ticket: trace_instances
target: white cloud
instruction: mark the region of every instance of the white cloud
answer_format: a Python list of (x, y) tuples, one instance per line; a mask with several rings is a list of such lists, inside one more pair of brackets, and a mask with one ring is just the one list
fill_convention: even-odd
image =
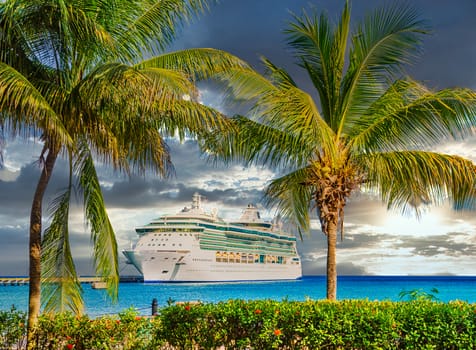
[(4, 165), (7, 170), (11, 172), (16, 173), (24, 166), (34, 161), (38, 160), (41, 152), (42, 144), (36, 140), (31, 138), (27, 139), (21, 137), (17, 137), (17, 138), (7, 141), (3, 150), (3, 157)]

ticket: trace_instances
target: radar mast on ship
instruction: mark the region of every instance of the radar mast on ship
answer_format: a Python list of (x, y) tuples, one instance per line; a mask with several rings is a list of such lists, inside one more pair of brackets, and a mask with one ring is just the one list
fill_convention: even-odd
[(201, 198), (202, 196), (197, 192), (196, 191), (193, 195), (192, 200), (192, 209), (201, 209)]

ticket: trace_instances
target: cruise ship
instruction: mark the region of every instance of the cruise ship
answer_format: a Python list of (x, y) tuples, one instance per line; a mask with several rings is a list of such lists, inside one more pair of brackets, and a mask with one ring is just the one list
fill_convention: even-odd
[(207, 213), (201, 206), (202, 196), (195, 192), (192, 199), (191, 207), (186, 207), (174, 215), (164, 215), (144, 226), (135, 228), (139, 239), (133, 248), (122, 251), (128, 260), (143, 276), (145, 283), (164, 282), (212, 282), (235, 281), (282, 280), (299, 279), (302, 275), (301, 262), (296, 249), (296, 237), (282, 231), (282, 225), (262, 220), (256, 206), (250, 204), (244, 209), (240, 219), (226, 222), (218, 216), (216, 210)]

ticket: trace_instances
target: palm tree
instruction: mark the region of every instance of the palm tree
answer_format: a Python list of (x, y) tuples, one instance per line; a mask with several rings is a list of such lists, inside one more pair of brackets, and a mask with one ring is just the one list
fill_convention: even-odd
[[(36, 324), (40, 308), (41, 281), (45, 282), (44, 311), (69, 309), (80, 314), (82, 308), (81, 289), (72, 259), (68, 235), (69, 204), (75, 188), (81, 193), (86, 220), (90, 229), (96, 273), (107, 281), (109, 294), (114, 300), (117, 296), (118, 276), (117, 245), (112, 227), (107, 214), (95, 165), (95, 160), (110, 165), (117, 171), (143, 173), (149, 168), (164, 177), (172, 173), (173, 168), (166, 142), (167, 137), (202, 136), (209, 128), (225, 128), (228, 120), (218, 112), (199, 103), (195, 82), (232, 67), (246, 67), (245, 63), (230, 54), (215, 49), (192, 49), (174, 52), (166, 52), (174, 38), (178, 27), (208, 7), (207, 0), (6, 0), (0, 4), (0, 125), (14, 135), (22, 134), (38, 136), (43, 144), (40, 160), (42, 170), (32, 202), (30, 225), (30, 254), (29, 331)], [(61, 155), (67, 159), (70, 182), (51, 204), (51, 222), (42, 239), (42, 201), (57, 160)]]
[(300, 88), (286, 71), (263, 57), (268, 80), (256, 73), (236, 71), (232, 78), (225, 79), (231, 86), (233, 96), (255, 101), (247, 117), (239, 116), (234, 117), (239, 132), (218, 135), (202, 147), (223, 159), (262, 163), (277, 167), (282, 175), (270, 182), (265, 191), (265, 202), (298, 227), (300, 232), (310, 230), (310, 212), (317, 211), (322, 231), (327, 237), (327, 299), (335, 299), (337, 286), (336, 243), (339, 233), (343, 235), (345, 206), (352, 193), (363, 188), (376, 194), (392, 209), (415, 210), (419, 214), (423, 204), (438, 204), (445, 200), (451, 200), (456, 208), (462, 208), (474, 185), (476, 169), (471, 161), (457, 156), (433, 152), (431, 147), (440, 142), (470, 135), (476, 120), (476, 93), (468, 89), (456, 88), (433, 91), (416, 81), (404, 76), (402, 69), (418, 51), (426, 27), (412, 8), (396, 5), (375, 11), (356, 26), (353, 35), (350, 30), (350, 7), (347, 1), (337, 23), (333, 25), (325, 13), (305, 12), (300, 16), (295, 15), (286, 32), (289, 45), (299, 65), (308, 75), (317, 94), (316, 98)]

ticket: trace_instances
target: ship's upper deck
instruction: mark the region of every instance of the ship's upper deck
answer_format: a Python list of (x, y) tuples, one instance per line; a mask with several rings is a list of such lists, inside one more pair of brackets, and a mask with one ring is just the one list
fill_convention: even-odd
[(254, 204), (249, 204), (243, 211), (241, 217), (237, 220), (225, 221), (217, 215), (216, 209), (210, 213), (205, 211), (201, 206), (202, 196), (196, 192), (192, 198), (192, 203), (191, 207), (184, 207), (179, 213), (164, 215), (151, 221), (149, 224), (136, 228), (136, 232), (141, 235), (153, 230), (156, 226), (170, 225), (176, 227), (192, 225), (199, 225), (199, 221), (220, 226), (231, 229), (233, 231), (243, 231), (238, 228), (243, 228), (246, 232), (250, 233), (255, 230), (258, 231), (271, 233), (277, 237), (295, 238), (294, 236), (282, 231), (282, 224), (278, 222), (269, 222), (261, 218), (258, 208)]

